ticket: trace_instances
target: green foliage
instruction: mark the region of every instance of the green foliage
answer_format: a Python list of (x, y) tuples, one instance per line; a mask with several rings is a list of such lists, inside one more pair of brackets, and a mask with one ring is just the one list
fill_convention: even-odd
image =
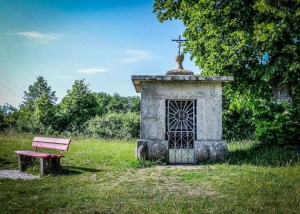
[(111, 99), (106, 108), (108, 113), (123, 113), (127, 112), (127, 100), (126, 98), (119, 95), (120, 94), (115, 93), (111, 98)]
[(85, 126), (85, 122), (96, 115), (99, 110), (97, 100), (95, 96), (91, 93), (88, 87), (84, 82), (84, 80), (76, 80), (72, 87), (72, 90), (68, 90), (67, 95), (63, 98), (61, 103), (60, 108), (63, 114), (62, 123), (64, 121), (65, 129), (69, 131), (78, 131), (80, 132), (84, 130)]
[(128, 105), (127, 109), (129, 109), (126, 111), (131, 112), (140, 113), (140, 97), (138, 96), (133, 96), (131, 97), (127, 97), (128, 101)]
[(34, 84), (29, 86), (28, 91), (24, 91), (24, 95), (23, 99), (25, 100), (20, 106), (20, 107), (29, 111), (32, 112), (35, 110), (35, 101), (46, 93), (49, 100), (51, 104), (55, 104), (56, 100), (57, 102), (57, 98), (55, 95), (56, 92), (51, 90), (51, 86), (48, 86), (47, 81), (41, 76), (39, 76)]
[(19, 115), (18, 119), (16, 123), (15, 129), (20, 132), (26, 132), (35, 133), (39, 133), (39, 127), (36, 120), (35, 116), (30, 112), (22, 108), (19, 111)]
[(223, 122), (222, 126), (223, 132), (223, 138), (228, 141), (237, 140), (253, 139), (253, 136), (255, 128), (252, 124), (253, 116), (253, 114), (251, 110), (244, 108), (239, 109), (233, 108), (230, 107), (231, 100), (230, 99), (229, 95), (223, 95), (223, 109), (222, 118)]
[(128, 97), (123, 97), (118, 94), (119, 93), (114, 93), (113, 95), (109, 95), (109, 94), (102, 92), (98, 92), (100, 93), (93, 93), (95, 97), (96, 96), (99, 107), (101, 110), (98, 115), (100, 115), (110, 113), (117, 113), (136, 112), (136, 113), (140, 112), (140, 97), (136, 96)]
[(300, 66), (299, 59), (299, 53), (300, 45), (297, 39), (299, 39), (299, 34), (298, 30), (300, 26), (299, 15), (299, 2), (295, 0), (288, 1), (280, 0), (270, 1), (260, 0), (246, 1), (240, 0), (232, 2), (215, 0), (204, 0), (200, 1), (184, 0), (172, 1), (174, 0), (156, 0), (154, 4), (154, 11), (160, 21), (175, 18), (182, 20), (186, 28), (183, 34), (188, 41), (183, 44), (185, 47), (185, 52), (190, 52), (192, 57), (196, 59), (196, 64), (203, 69), (205, 75), (233, 75), (236, 79), (231, 85), (234, 89), (234, 91), (262, 97), (272, 95), (272, 87), (271, 82), (278, 84), (283, 84), (287, 83), (293, 86), (299, 85), (299, 70)]
[(141, 159), (137, 161), (134, 161), (132, 164), (133, 167), (140, 168), (154, 167), (159, 166), (166, 165), (166, 163), (165, 163), (160, 160), (155, 160), (157, 161), (149, 160)]
[(139, 137), (140, 123), (140, 117), (138, 114), (129, 112), (124, 114), (112, 113), (101, 116), (102, 117), (96, 116), (96, 117), (89, 120), (88, 125), (87, 131), (92, 133), (94, 137), (105, 138), (131, 139), (137, 138)]
[(0, 130), (3, 130), (5, 127), (4, 118), (4, 114), (2, 108), (2, 106), (0, 106)]
[[(195, 1), (191, 0), (154, 0), (154, 11), (161, 22), (173, 18), (181, 20), (186, 27), (183, 35), (188, 41), (182, 44), (185, 46), (184, 52), (189, 52), (196, 63), (203, 71), (200, 75), (215, 75), (234, 76), (234, 80), (226, 89), (226, 93), (231, 95), (231, 107), (236, 106), (239, 112), (242, 108), (251, 109), (256, 112), (253, 119), (258, 139), (262, 139), (263, 133), (268, 133), (268, 139), (272, 142), (282, 142), (275, 138), (285, 138), (284, 142), (291, 142), (286, 134), (273, 135), (278, 118), (272, 117), (265, 121), (259, 114), (260, 106), (266, 104), (264, 108), (268, 107), (273, 98), (276, 102), (287, 101), (291, 103), (289, 110), (294, 117), (299, 118), (298, 108), (300, 101), (299, 87), (300, 83), (300, 44), (299, 39), (300, 17), (300, 2), (296, 0), (277, 0), (271, 1), (263, 0), (243, 1), (245, 0), (230, 1), (208, 0)], [(294, 125), (281, 120), (289, 134), (294, 130), (293, 136), (298, 134)], [(286, 114), (282, 111), (274, 113), (279, 118), (286, 118)], [(271, 127), (270, 133), (266, 130)], [(268, 126), (270, 122), (275, 125)]]
[(19, 114), (17, 109), (11, 105), (7, 104), (3, 105), (5, 106), (0, 106), (0, 130), (3, 130), (7, 128), (11, 128), (15, 126), (18, 119)]
[[(15, 125), (10, 127), (11, 130), (20, 132), (21, 133), (25, 132), (26, 133), (31, 133), (37, 135), (49, 135), (57, 133), (55, 129), (53, 127), (55, 124), (56, 120), (55, 116), (50, 122), (46, 122), (51, 124), (50, 125), (41, 123), (40, 118), (36, 117), (38, 116), (25, 111), (20, 110), (18, 113), (18, 118)], [(46, 119), (44, 122), (49, 119)]]
[(254, 112), (254, 117), (258, 119), (254, 122), (256, 126), (255, 133), (259, 141), (268, 144), (268, 143), (279, 144), (299, 144), (300, 140), (300, 106), (293, 108), (290, 105), (290, 103), (279, 103), (276, 101), (265, 103), (262, 105), (258, 106)]
[(261, 143), (256, 142), (247, 140), (248, 141), (234, 141), (227, 143), (230, 152), (228, 162), (228, 164), (233, 165), (249, 165), (249, 164), (257, 166), (276, 167), (284, 167), (293, 166), (297, 165), (300, 161), (300, 154), (298, 151), (300, 147), (296, 145), (281, 145), (273, 144), (273, 145)]
[[(140, 110), (140, 98), (136, 96), (134, 97), (123, 97), (116, 93), (112, 96), (103, 92), (97, 93), (93, 93), (89, 90), (88, 85), (84, 83), (84, 80), (75, 80), (71, 90), (68, 90), (67, 94), (62, 100), (60, 104), (55, 105), (54, 101), (56, 100), (55, 94), (47, 84), (43, 77), (39, 76), (37, 80), (34, 84), (29, 86), (29, 91), (25, 92), (24, 101), (19, 110), (9, 105), (0, 106), (0, 129), (3, 130), (7, 128), (11, 128), (21, 132), (28, 132), (38, 134), (54, 134), (66, 132), (70, 132), (74, 134), (87, 133), (92, 133), (96, 136), (111, 138), (138, 138), (139, 134), (139, 128), (140, 120), (137, 114)], [(104, 123), (96, 126), (99, 121)], [(93, 122), (87, 123), (92, 118)], [(94, 118), (97, 114), (99, 116)], [(88, 124), (90, 124), (88, 129)]]
[(101, 92), (97, 93), (93, 92), (93, 94), (96, 98), (98, 104), (99, 112), (98, 110), (98, 115), (102, 115), (107, 113), (107, 107), (111, 99), (111, 95), (108, 94), (104, 92)]
[(34, 103), (35, 105), (34, 115), (37, 120), (37, 122), (41, 124), (46, 127), (47, 127), (51, 126), (54, 120), (55, 113), (55, 109), (53, 104), (49, 96), (45, 91)]
[(41, 76), (39, 76), (34, 84), (29, 86), (28, 91), (24, 91), (24, 95), (23, 99), (25, 100), (20, 106), (20, 110), (15, 109), (14, 113), (14, 117), (12, 121), (10, 127), (23, 132), (40, 133), (44, 133), (51, 128), (55, 120), (54, 116), (55, 114), (55, 102), (57, 101), (57, 97), (55, 95), (55, 91), (52, 91), (51, 86), (48, 86), (47, 81)]
[[(0, 107), (0, 130), (12, 129), (22, 132), (26, 132), (47, 135), (56, 135), (60, 133), (67, 133), (74, 136), (76, 135), (87, 134), (92, 131), (87, 129), (88, 125), (88, 121), (96, 116), (103, 116), (106, 118), (111, 118), (117, 123), (115, 126), (117, 131), (113, 134), (109, 134), (108, 130), (114, 127), (111, 120), (109, 126), (102, 136), (116, 138), (137, 138), (139, 134), (139, 118), (137, 119), (140, 109), (140, 99), (138, 96), (128, 97), (123, 97), (116, 93), (112, 95), (102, 92), (97, 93), (91, 92), (84, 80), (75, 80), (71, 90), (68, 90), (67, 94), (59, 104), (55, 104), (56, 99), (55, 92), (51, 92), (51, 87), (47, 85), (47, 81), (43, 77), (39, 76), (34, 84), (29, 86), (29, 91), (25, 92), (24, 101), (19, 110), (8, 104)], [(122, 127), (119, 131), (117, 127)]]

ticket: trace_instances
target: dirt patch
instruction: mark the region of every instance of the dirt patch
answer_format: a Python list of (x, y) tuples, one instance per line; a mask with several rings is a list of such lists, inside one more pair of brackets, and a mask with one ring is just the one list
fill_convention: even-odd
[[(148, 168), (140, 169), (135, 171), (127, 172), (121, 176), (114, 177), (113, 187), (124, 186), (122, 185), (130, 186), (137, 191), (142, 192), (148, 195), (157, 195), (160, 197), (167, 197), (170, 195), (189, 195), (205, 197), (214, 198), (221, 196), (213, 187), (206, 183), (199, 182), (195, 183), (190, 182), (188, 183), (183, 180), (181, 175), (188, 173), (190, 169), (191, 170), (201, 170), (204, 168), (200, 166), (193, 166), (189, 167), (185, 166), (165, 166), (161, 167), (153, 168)], [(203, 171), (199, 171), (199, 173), (206, 173)]]

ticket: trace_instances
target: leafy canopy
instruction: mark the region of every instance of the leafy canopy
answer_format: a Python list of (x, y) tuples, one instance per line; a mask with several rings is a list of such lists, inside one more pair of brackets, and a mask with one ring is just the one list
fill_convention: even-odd
[(88, 84), (84, 84), (84, 79), (80, 80), (75, 80), (71, 90), (68, 90), (67, 94), (62, 100), (60, 105), (62, 113), (64, 116), (63, 120), (69, 127), (72, 131), (74, 129), (79, 131), (83, 129), (86, 121), (93, 117), (97, 114), (99, 110), (97, 100), (88, 87)]
[(27, 110), (31, 112), (33, 112), (35, 108), (35, 101), (45, 94), (46, 93), (51, 103), (51, 104), (55, 104), (55, 103), (57, 100), (57, 98), (55, 94), (57, 92), (53, 91), (52, 92), (51, 86), (48, 86), (47, 81), (41, 76), (39, 76), (34, 84), (29, 86), (28, 91), (24, 91), (24, 95), (23, 99), (25, 100), (19, 107)]
[(37, 121), (46, 127), (49, 126), (51, 126), (54, 120), (55, 114), (55, 107), (53, 103), (52, 104), (51, 99), (48, 94), (49, 93), (44, 92), (35, 102), (35, 106), (34, 115)]
[(18, 111), (17, 108), (16, 108), (11, 105), (6, 103), (6, 104), (2, 106), (0, 104), (0, 130), (4, 130), (4, 129), (15, 125), (18, 118), (17, 111)]
[(183, 52), (189, 52), (196, 63), (203, 71), (201, 75), (227, 75), (234, 76), (235, 80), (226, 87), (225, 94), (230, 100), (231, 106), (240, 109), (244, 106), (253, 111), (253, 118), (252, 122), (256, 128), (255, 132), (258, 139), (263, 142), (279, 143), (294, 142), (299, 142), (300, 138), (298, 121), (300, 120), (300, 36), (300, 0), (294, 0), (166, 0), (154, 0), (154, 11), (161, 22), (166, 20), (181, 19), (186, 28), (183, 35), (188, 41), (182, 44), (185, 48)]
[(183, 34), (187, 40), (184, 44), (185, 47), (184, 52), (191, 52), (191, 57), (196, 59), (195, 61), (198, 66), (203, 69), (203, 75), (231, 75), (235, 77), (235, 81), (230, 86), (236, 97), (251, 98), (259, 97), (265, 99), (270, 99), (274, 93), (274, 90), (283, 86), (287, 86), (289, 95), (294, 101), (299, 102), (300, 64), (300, 46), (299, 42), (300, 20), (300, 0), (237, 0), (233, 1), (227, 0), (155, 0), (154, 5), (154, 11), (161, 22), (173, 18), (182, 20), (186, 28)]

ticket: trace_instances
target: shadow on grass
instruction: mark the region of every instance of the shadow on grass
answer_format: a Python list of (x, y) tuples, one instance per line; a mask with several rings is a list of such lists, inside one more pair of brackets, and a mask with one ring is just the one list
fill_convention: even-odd
[(62, 166), (57, 169), (55, 169), (52, 173), (53, 175), (60, 176), (68, 176), (82, 174), (84, 172), (95, 172), (93, 173), (99, 172), (104, 170), (100, 170), (91, 168), (82, 167), (70, 166)]
[(0, 164), (4, 164), (2, 165), (7, 164), (11, 163), (7, 161), (7, 160), (0, 157)]
[(291, 166), (296, 164), (300, 162), (299, 146), (293, 145), (277, 146), (279, 145), (269, 145), (253, 144), (250, 148), (246, 149), (237, 149), (229, 152), (229, 157), (227, 160), (228, 164), (233, 165), (238, 165), (249, 164), (259, 166), (267, 166), (276, 167)]

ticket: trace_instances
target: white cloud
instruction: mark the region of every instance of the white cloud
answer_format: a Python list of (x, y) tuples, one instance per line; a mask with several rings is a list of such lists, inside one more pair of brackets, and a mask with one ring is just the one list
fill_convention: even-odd
[(127, 50), (126, 53), (130, 54), (133, 56), (128, 58), (124, 58), (123, 57), (122, 62), (127, 63), (135, 63), (140, 61), (149, 60), (153, 59), (153, 58), (150, 54), (150, 52), (141, 50)]
[(36, 40), (43, 41), (56, 40), (58, 39), (63, 35), (59, 34), (43, 34), (39, 32), (35, 31), (30, 31), (26, 32), (19, 32), (15, 34), (22, 36), (23, 36), (30, 39), (34, 39)]
[(84, 73), (89, 74), (98, 73), (107, 72), (107, 70), (98, 68), (94, 68), (92, 69), (87, 69), (77, 70), (76, 72), (80, 73)]

